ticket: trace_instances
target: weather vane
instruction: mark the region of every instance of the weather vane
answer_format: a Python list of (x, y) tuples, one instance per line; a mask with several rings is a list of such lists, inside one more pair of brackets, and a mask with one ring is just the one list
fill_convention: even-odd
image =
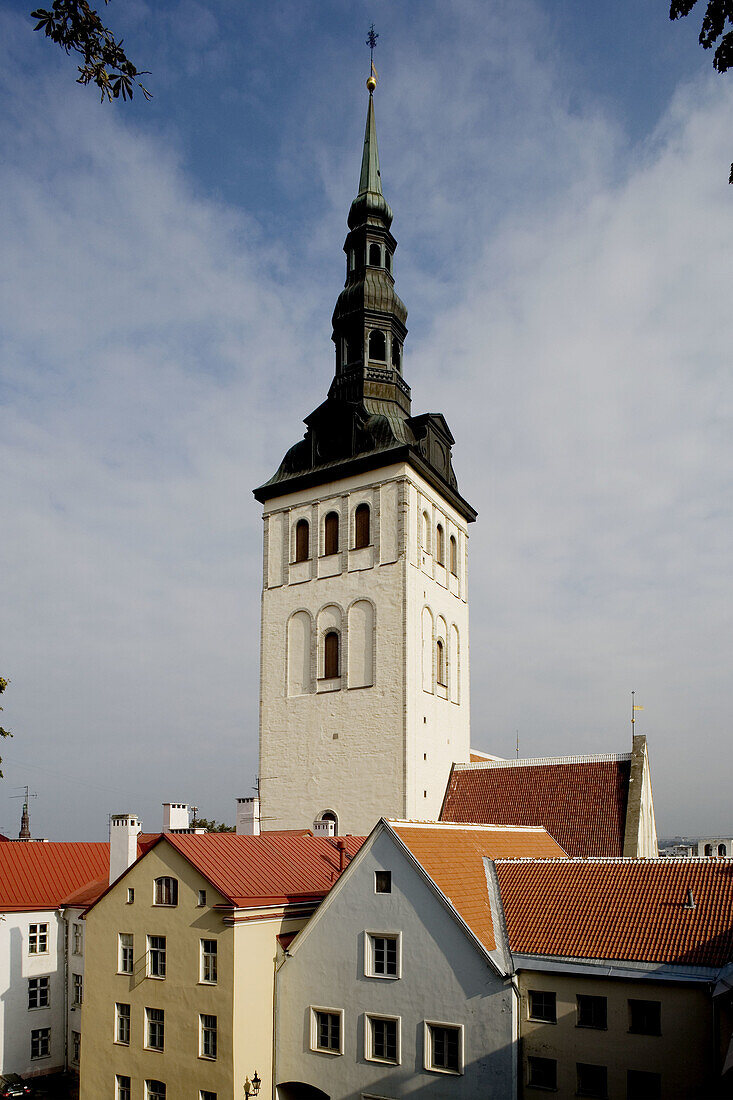
[(373, 92), (378, 78), (378, 74), (373, 61), (373, 51), (376, 46), (379, 33), (375, 31), (373, 23), (371, 23), (366, 42), (370, 49), (370, 75), (367, 81), (367, 86), (370, 92)]

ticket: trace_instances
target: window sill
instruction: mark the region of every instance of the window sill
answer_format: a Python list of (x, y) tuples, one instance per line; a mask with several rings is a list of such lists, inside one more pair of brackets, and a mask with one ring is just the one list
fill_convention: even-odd
[(208, 1062), (216, 1062), (218, 1057), (203, 1054), (200, 1054), (197, 1059)]
[(326, 1048), (312, 1047), (310, 1052), (322, 1054), (326, 1054), (332, 1056), (342, 1056), (343, 1052), (340, 1050), (333, 1050)]
[(198, 985), (202, 986), (211, 987), (215, 987), (218, 985), (218, 981), (203, 980), (199, 980)]
[(575, 1024), (576, 1029), (588, 1030), (601, 1031), (608, 1031), (608, 1025), (579, 1024)]
[(547, 1019), (540, 1017), (529, 1016), (528, 1019), (531, 1022), (536, 1022), (555, 1025), (557, 1024), (557, 1019)]
[(160, 908), (167, 908), (171, 909), (177, 907), (178, 903), (169, 903), (153, 902), (153, 907)]
[(401, 1065), (401, 1061), (396, 1059), (380, 1058), (372, 1055), (370, 1056), (365, 1055), (363, 1059), (367, 1062), (387, 1066), (397, 1066)]
[(129, 1041), (125, 1042), (120, 1040), (113, 1040), (113, 1045), (122, 1047), (129, 1048), (130, 1044)]
[(28, 1009), (29, 1012), (35, 1012), (47, 1010), (51, 1007), (49, 1003), (48, 1005), (29, 1006)]
[(429, 1072), (453, 1077), (462, 1076), (464, 1072), (462, 1069), (458, 1069), (458, 1070), (440, 1067), (431, 1066), (427, 1066), (426, 1069)]
[(161, 981), (165, 981), (165, 975), (156, 975), (147, 973), (145, 976), (147, 979)]
[(340, 677), (327, 679), (323, 678), (317, 681), (317, 693), (323, 693), (341, 690), (342, 682), (342, 678)]
[(393, 975), (383, 974), (379, 974), (369, 972), (365, 973), (365, 977), (382, 981), (384, 980), (391, 981), (395, 981), (400, 980), (401, 976), (400, 974)]
[(651, 1031), (645, 1031), (635, 1030), (629, 1029), (627, 1033), (631, 1035), (635, 1035), (645, 1037), (661, 1037), (662, 1034), (660, 1030), (655, 1032)]
[(132, 971), (123, 971), (119, 970), (116, 972), (118, 976), (121, 976), (132, 977), (134, 972)]

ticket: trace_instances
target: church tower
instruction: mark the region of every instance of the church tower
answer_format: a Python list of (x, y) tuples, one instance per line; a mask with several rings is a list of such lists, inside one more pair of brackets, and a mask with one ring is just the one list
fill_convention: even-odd
[(395, 290), (392, 212), (382, 193), (373, 99), (376, 81), (371, 75), (359, 192), (350, 207), (345, 245), (346, 281), (332, 316), (336, 368), (326, 400), (305, 419), (306, 435), (288, 451), (274, 476), (254, 492), (264, 509), (264, 559), (261, 632), (260, 791), (263, 829), (309, 828), (317, 820), (332, 820), (340, 833), (367, 834), (380, 816), (437, 820), (452, 763), (469, 761), (469, 662), (467, 580), (467, 526), (477, 515), (459, 493), (451, 459), (452, 435), (441, 413), (411, 414), (411, 391), (402, 374), (407, 311)]

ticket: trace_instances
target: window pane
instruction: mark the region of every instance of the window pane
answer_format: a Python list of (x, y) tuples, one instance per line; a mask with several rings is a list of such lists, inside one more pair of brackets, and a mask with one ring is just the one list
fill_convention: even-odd
[(202, 1014), (200, 1017), (201, 1039), (201, 1055), (208, 1058), (215, 1059), (217, 1055), (217, 1017), (213, 1015)]
[(369, 1024), (371, 1031), (371, 1057), (397, 1063), (397, 1021), (374, 1018), (369, 1018)]
[(115, 1007), (116, 1009), (116, 1042), (127, 1045), (130, 1041), (130, 1030), (131, 1010), (129, 1004), (121, 1003), (117, 1003)]
[(326, 634), (324, 641), (324, 679), (335, 679), (340, 675), (339, 668), (339, 636), (336, 632), (332, 631)]
[(296, 537), (295, 560), (297, 562), (306, 561), (309, 557), (309, 523), (304, 519), (300, 519), (296, 525)]
[(607, 1095), (607, 1067), (599, 1065), (576, 1063), (577, 1077), (577, 1094), (581, 1096), (605, 1099)]
[(156, 977), (165, 977), (166, 969), (166, 938), (159, 936), (148, 936), (148, 975)]
[(202, 964), (202, 969), (201, 980), (204, 982), (213, 983), (217, 982), (217, 940), (201, 940)]
[(656, 1035), (661, 1035), (661, 1003), (657, 1001), (634, 999), (629, 999), (629, 1028), (631, 1032), (639, 1034)]
[(628, 1070), (627, 1075), (627, 1100), (661, 1100), (661, 1074), (636, 1070)]
[(538, 1057), (528, 1057), (528, 1084), (535, 1087), (553, 1089), (557, 1089), (557, 1060)]
[(118, 938), (119, 942), (119, 960), (118, 965), (120, 973), (133, 973), (133, 934), (120, 933)]
[(155, 904), (160, 905), (177, 905), (178, 901), (178, 882), (176, 878), (165, 876), (155, 880), (154, 895)]
[(131, 1080), (129, 1076), (120, 1075), (116, 1075), (116, 1100), (131, 1100)]
[(146, 1008), (147, 1030), (147, 1047), (151, 1049), (160, 1050), (164, 1050), (164, 1009)]
[(577, 995), (577, 1026), (590, 1028), (603, 1029), (607, 1028), (607, 998), (601, 996)]
[(336, 1013), (320, 1012), (316, 1012), (316, 1048), (320, 1049), (339, 1052), (340, 1048), (340, 1015)]
[(355, 549), (367, 547), (370, 543), (370, 510), (368, 505), (363, 503), (356, 508), (355, 517)]
[(556, 1022), (556, 992), (529, 990), (529, 1015), (530, 1019), (546, 1022)]
[(443, 1027), (435, 1025), (430, 1025), (431, 1049), (431, 1067), (436, 1068), (458, 1071), (459, 1067), (459, 1028)]
[(375, 871), (375, 893), (391, 893), (391, 871), (381, 871)]

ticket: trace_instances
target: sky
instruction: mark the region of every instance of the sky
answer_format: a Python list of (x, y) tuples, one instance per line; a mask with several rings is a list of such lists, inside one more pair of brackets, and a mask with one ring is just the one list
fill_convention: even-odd
[(17, 836), (23, 785), (30, 785), (33, 835), (59, 839), (106, 839), (109, 813), (135, 811), (148, 831), (160, 828), (162, 801), (188, 801), (204, 816), (233, 822), (235, 798), (251, 795), (257, 771), (261, 517), (250, 490), (270, 477), (327, 391), (333, 373), (330, 316), (343, 282), (346, 215), (357, 188), (367, 93), (369, 23), (379, 31), (375, 101), (384, 192), (395, 214), (397, 288), (409, 311), (404, 367), (416, 412), (441, 411), (455, 435), (454, 463), (462, 493), (478, 511), (469, 546), (473, 746), (501, 756), (536, 756), (629, 751), (631, 690), (640, 706), (636, 729), (648, 738), (659, 834), (730, 834), (732, 655), (731, 377), (733, 254), (733, 80), (716, 74), (697, 43), (698, 15), (670, 24), (666, 0), (349, 0), (209, 0), (115, 0), (104, 11), (154, 96), (110, 105), (76, 84), (74, 62), (33, 31), (23, 3), (0, 0), (0, 584), (0, 671), (9, 681), (2, 720), (16, 735), (1, 744), (0, 831)]

